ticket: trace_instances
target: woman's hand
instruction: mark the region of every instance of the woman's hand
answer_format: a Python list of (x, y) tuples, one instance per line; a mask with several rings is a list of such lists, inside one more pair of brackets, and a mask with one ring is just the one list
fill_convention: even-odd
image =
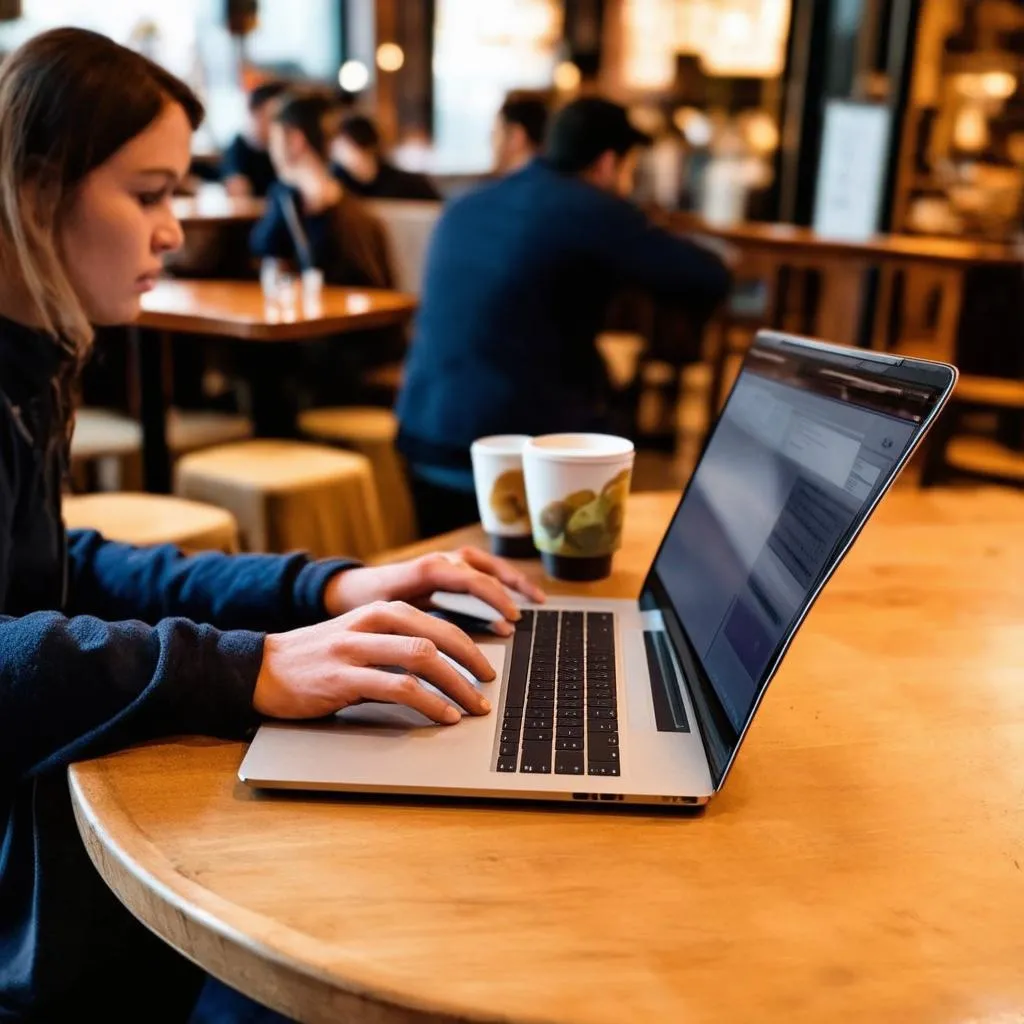
[(438, 591), (472, 594), (485, 602), (505, 617), (506, 622), (495, 623), (495, 631), (507, 636), (513, 632), (510, 622), (520, 619), (519, 609), (502, 584), (535, 602), (544, 602), (545, 594), (509, 563), (476, 548), (466, 547), (454, 553), (434, 553), (412, 560), (383, 566), (352, 569), (339, 573), (330, 580), (325, 592), (325, 604), (328, 614), (335, 616), (372, 601), (403, 601), (424, 606), (432, 593)]
[[(291, 719), (320, 717), (368, 700), (406, 705), (442, 724), (454, 724), (462, 718), (459, 710), (421, 684), (420, 678), (428, 681), (472, 714), (487, 714), (491, 705), (444, 656), (442, 652), (481, 681), (493, 681), (495, 672), (478, 647), (460, 629), (401, 602), (375, 601), (330, 621), (285, 633), (267, 635), (253, 700), (254, 709), (265, 716)], [(400, 668), (403, 672), (386, 671), (383, 667)]]

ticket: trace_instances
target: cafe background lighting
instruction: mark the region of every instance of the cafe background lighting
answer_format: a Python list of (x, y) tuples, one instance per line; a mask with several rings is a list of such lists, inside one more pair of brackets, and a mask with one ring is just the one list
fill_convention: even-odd
[(338, 76), (339, 86), (348, 92), (356, 93), (362, 91), (369, 82), (369, 71), (365, 64), (357, 60), (348, 60), (342, 64)]
[(391, 42), (384, 42), (378, 47), (376, 53), (376, 64), (383, 72), (396, 72), (403, 66), (405, 59), (404, 51), (398, 44)]
[(581, 73), (579, 67), (571, 61), (565, 61), (558, 64), (554, 72), (554, 84), (559, 90), (568, 92), (577, 89), (581, 81)]

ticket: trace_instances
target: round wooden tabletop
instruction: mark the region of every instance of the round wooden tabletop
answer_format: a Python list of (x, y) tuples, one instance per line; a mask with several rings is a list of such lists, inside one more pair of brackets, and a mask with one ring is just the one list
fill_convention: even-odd
[[(886, 500), (815, 608), (769, 693), (724, 790), (702, 814), (688, 816), (587, 807), (544, 808), (253, 793), (235, 779), (244, 746), (194, 737), (152, 744), (71, 768), (71, 786), (81, 832), (107, 884), (158, 934), (223, 980), (301, 1021), (406, 1022), (428, 1020), (552, 1022), (873, 1021), (1020, 1021), (1024, 1010), (1024, 499), (1011, 492), (896, 493)], [(585, 592), (633, 595), (675, 503), (672, 495), (633, 497), (614, 578)]]
[(404, 324), (417, 308), (414, 296), (394, 291), (323, 286), (318, 303), (306, 305), (298, 287), (294, 305), (286, 310), (266, 302), (259, 282), (241, 281), (169, 279), (159, 281), (154, 289), (143, 296), (141, 314), (136, 322), (139, 327), (165, 331), (219, 335), (246, 341), (272, 342), (310, 339), (353, 331)]

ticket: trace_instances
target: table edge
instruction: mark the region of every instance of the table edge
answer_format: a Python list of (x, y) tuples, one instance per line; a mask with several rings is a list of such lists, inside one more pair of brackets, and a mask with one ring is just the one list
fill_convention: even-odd
[[(374, 1024), (487, 1024), (510, 1021), (507, 1016), (443, 1005), (394, 988), (382, 979), (354, 977), (346, 964), (345, 974), (322, 971), (297, 951), (321, 945), (295, 929), (234, 904), (178, 872), (171, 860), (142, 834), (120, 804), (103, 789), (103, 759), (75, 763), (68, 767), (68, 782), (75, 821), (90, 861), (109, 889), (137, 920), (180, 954), (229, 985), (238, 986), (238, 977), (246, 977), (247, 993), (284, 1013), (294, 1014), (311, 1005), (329, 1012), (316, 1020), (360, 1019), (367, 1003), (375, 1006)], [(215, 950), (226, 946), (246, 963), (227, 972), (219, 970), (209, 952), (211, 941)], [(246, 920), (288, 940), (291, 950), (268, 944), (243, 928)], [(123, 825), (122, 839), (116, 841), (110, 833), (110, 822)], [(211, 907), (189, 898), (190, 889), (202, 894)], [(296, 1001), (279, 999), (281, 990), (300, 995)], [(90, 800), (85, 797), (84, 784), (90, 780), (95, 783)], [(529, 1018), (531, 1024), (555, 1024), (554, 1019)], [(287, 984), (278, 986), (279, 972), (283, 972)], [(99, 824), (97, 809), (101, 811), (107, 826)]]

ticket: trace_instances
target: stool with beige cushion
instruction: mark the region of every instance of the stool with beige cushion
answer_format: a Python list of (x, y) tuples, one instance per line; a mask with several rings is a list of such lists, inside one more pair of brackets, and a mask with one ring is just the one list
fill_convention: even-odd
[(388, 546), (370, 461), (360, 454), (299, 442), (282, 440), (252, 440), (210, 448), (184, 456), (175, 466), (175, 492), (184, 497), (206, 502), (228, 509), (238, 521), (243, 549), (256, 552), (284, 552), (301, 548), (315, 557), (348, 555), (366, 559)]
[(416, 539), (415, 518), (406, 476), (395, 446), (398, 423), (391, 410), (373, 407), (334, 407), (309, 410), (299, 415), (299, 425), (302, 432), (313, 439), (338, 445), (364, 455), (371, 462), (389, 548), (400, 547)]
[[(79, 489), (87, 489), (90, 482), (99, 490), (108, 491), (141, 487), (141, 426), (136, 420), (119, 412), (100, 408), (85, 407), (77, 410), (71, 446), (72, 477)], [(168, 447), (176, 457), (209, 446), (250, 438), (253, 431), (251, 422), (244, 416), (211, 411), (170, 409), (166, 424)], [(94, 479), (88, 480), (90, 468)]]
[(64, 496), (62, 507), (64, 519), (68, 529), (95, 529), (108, 539), (140, 546), (170, 543), (189, 551), (217, 550), (232, 553), (238, 550), (238, 530), (233, 516), (222, 508), (170, 496), (141, 493), (101, 493), (96, 494)]

